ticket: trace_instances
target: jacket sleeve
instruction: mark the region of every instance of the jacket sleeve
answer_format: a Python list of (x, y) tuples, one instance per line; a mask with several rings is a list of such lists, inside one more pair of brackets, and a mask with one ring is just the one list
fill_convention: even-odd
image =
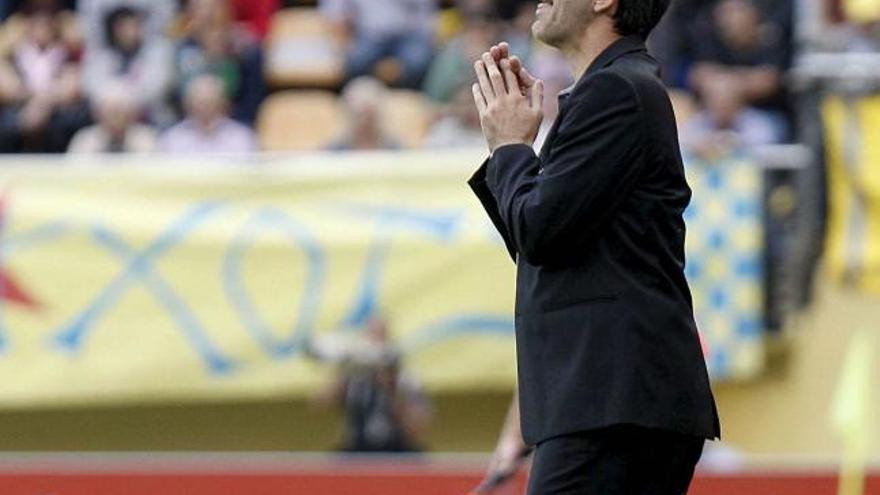
[(551, 263), (587, 240), (612, 217), (637, 182), (644, 159), (644, 143), (646, 139), (638, 96), (631, 84), (621, 76), (608, 72), (600, 72), (584, 83), (564, 112), (551, 148), (542, 161), (528, 145), (510, 145), (496, 149), (486, 168), (486, 183), (496, 201), (499, 215), (515, 250), (530, 264), (541, 265)]
[(490, 190), (486, 182), (486, 173), (489, 160), (486, 160), (468, 182), (468, 184), (477, 196), (495, 227), (502, 238), (509, 253), (513, 261), (516, 262), (517, 255), (516, 248), (500, 215), (497, 202), (493, 194)]

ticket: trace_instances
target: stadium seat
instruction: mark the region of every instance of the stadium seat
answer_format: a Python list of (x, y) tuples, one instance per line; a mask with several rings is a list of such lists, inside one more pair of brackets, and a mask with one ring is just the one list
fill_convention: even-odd
[(400, 141), (405, 148), (417, 148), (421, 146), (428, 131), (435, 118), (435, 108), (420, 92), (408, 90), (390, 90), (388, 97), (388, 101), (384, 115), (385, 127), (390, 134)]
[(337, 88), (343, 82), (344, 56), (342, 40), (336, 35), (333, 27), (320, 13), (317, 8), (287, 8), (279, 11), (273, 16), (268, 34), (265, 41), (266, 65), (266, 77), (269, 84), (275, 87), (308, 87)]
[(334, 93), (321, 90), (282, 91), (269, 96), (262, 104), (257, 120), (257, 128), (263, 149), (268, 151), (317, 150), (327, 145), (340, 131), (343, 121), (343, 111)]

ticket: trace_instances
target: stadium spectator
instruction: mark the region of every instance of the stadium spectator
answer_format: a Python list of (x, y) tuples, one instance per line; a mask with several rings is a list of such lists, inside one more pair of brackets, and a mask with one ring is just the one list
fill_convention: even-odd
[(93, 153), (138, 152), (150, 152), (156, 150), (157, 133), (152, 127), (138, 122), (141, 111), (136, 98), (128, 91), (126, 86), (118, 82), (110, 82), (102, 91), (102, 97), (91, 104), (96, 124), (81, 130), (76, 134), (71, 142), (68, 152), (76, 154)]
[[(707, 39), (715, 45), (718, 31), (715, 12), (720, 0), (675, 0), (671, 5), (667, 14), (650, 38), (650, 50), (661, 64), (661, 75), (670, 86), (677, 88), (689, 87), (688, 76), (694, 62), (699, 62), (706, 47)], [(732, 8), (737, 10), (757, 8), (760, 13), (759, 43), (765, 47), (773, 46), (780, 61), (786, 66), (790, 65), (794, 47), (793, 40), (793, 0), (750, 0), (747, 5), (738, 5)]]
[(739, 89), (734, 86), (735, 82), (732, 78), (716, 78), (708, 81), (703, 85), (704, 108), (682, 124), (681, 144), (683, 148), (705, 159), (713, 159), (724, 155), (733, 149), (737, 149), (777, 143), (783, 141), (782, 127), (768, 113), (744, 105)]
[(490, 46), (497, 41), (501, 33), (500, 25), (489, 11), (485, 10), (462, 11), (464, 24), (460, 33), (448, 42), (431, 64), (424, 82), (424, 90), (427, 96), (438, 102), (445, 103), (450, 102), (458, 93), (461, 86), (465, 85), (469, 86), (473, 77), (473, 60), (477, 59), (484, 50), (486, 46)]
[[(788, 130), (784, 112), (786, 108), (782, 82), (788, 51), (779, 33), (769, 33), (762, 29), (764, 25), (761, 12), (752, 0), (722, 0), (713, 10), (713, 27), (696, 49), (696, 61), (689, 74), (689, 81), (709, 111), (733, 105), (729, 112), (735, 115), (750, 107), (766, 112), (765, 119), (772, 120), (776, 129), (775, 135), (787, 136)], [(716, 122), (723, 120), (720, 115), (713, 115)], [(726, 101), (708, 101), (714, 98), (721, 98)], [(717, 91), (721, 86), (727, 91)]]
[(233, 118), (249, 125), (253, 123), (266, 92), (263, 70), (263, 58), (261, 48), (254, 33), (243, 25), (234, 23), (230, 4), (222, 0), (191, 0), (186, 9), (184, 32), (176, 52), (176, 65), (178, 80), (177, 96), (181, 97), (184, 89), (191, 79), (202, 74), (209, 73), (223, 79), (227, 95), (232, 103), (231, 114)]
[(342, 135), (328, 146), (328, 150), (339, 151), (400, 149), (400, 143), (386, 132), (382, 115), (387, 95), (387, 90), (379, 80), (364, 76), (350, 82), (344, 89), (341, 97), (347, 116), (348, 126)]
[(0, 150), (7, 152), (25, 151), (30, 152), (64, 152), (71, 137), (80, 128), (88, 124), (88, 110), (81, 91), (79, 68), (70, 50), (61, 37), (59, 11), (49, 8), (40, 8), (27, 12), (24, 18), (25, 25), (24, 36), (14, 44), (10, 56), (0, 61)]
[(445, 108), (445, 115), (431, 127), (425, 139), (424, 148), (485, 148), (485, 140), (483, 136), (478, 113), (473, 104), (473, 99), (470, 84), (462, 84), (459, 88), (453, 99)]
[(248, 127), (228, 117), (228, 100), (225, 95), (222, 81), (213, 75), (201, 75), (192, 80), (187, 86), (184, 97), (185, 119), (169, 129), (161, 136), (159, 146), (161, 151), (172, 153), (242, 153), (257, 151), (257, 141), (254, 132)]
[(387, 321), (377, 316), (368, 323), (365, 342), (341, 352), (327, 352), (312, 346), (306, 353), (312, 357), (325, 362), (335, 362), (339, 367), (339, 378), (320, 394), (317, 401), (324, 406), (338, 405), (343, 408), (345, 421), (344, 426), (342, 450), (348, 452), (411, 452), (420, 450), (418, 440), (430, 421), (430, 407), (419, 383), (410, 375), (403, 373), (401, 353), (390, 337)]
[[(87, 93), (92, 100), (102, 98), (100, 93), (108, 80), (117, 79), (125, 83), (132, 94), (136, 95), (145, 109), (151, 122), (161, 126), (169, 125), (174, 118), (167, 101), (167, 94), (173, 80), (172, 49), (170, 43), (162, 34), (149, 29), (154, 22), (146, 12), (127, 6), (118, 6), (106, 12), (102, 32), (104, 36), (101, 43), (87, 43), (84, 65), (84, 82)], [(164, 3), (158, 0), (156, 4)]]
[(388, 84), (410, 88), (418, 88), (433, 56), (434, 44), (434, 20), (436, 9), (436, 0), (321, 0), (320, 7), (324, 15), (349, 39), (347, 51), (346, 72), (347, 81), (363, 75), (375, 75)]
[(704, 35), (711, 30), (711, 8), (718, 0), (677, 0), (672, 2), (667, 13), (650, 37), (650, 51), (657, 59), (661, 66), (661, 75), (669, 86), (677, 88), (687, 88), (687, 72), (695, 58), (695, 50)]
[(178, 90), (181, 96), (188, 83), (194, 78), (207, 73), (211, 74), (223, 81), (226, 94), (229, 98), (237, 93), (240, 85), (240, 70), (238, 62), (231, 52), (231, 44), (222, 26), (209, 26), (195, 34), (194, 37), (183, 41), (177, 51), (177, 79)]

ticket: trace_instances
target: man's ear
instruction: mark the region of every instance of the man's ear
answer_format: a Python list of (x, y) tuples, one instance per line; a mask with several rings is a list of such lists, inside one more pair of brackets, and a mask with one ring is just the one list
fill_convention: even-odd
[(595, 14), (604, 14), (613, 15), (617, 9), (618, 0), (593, 0), (593, 10)]

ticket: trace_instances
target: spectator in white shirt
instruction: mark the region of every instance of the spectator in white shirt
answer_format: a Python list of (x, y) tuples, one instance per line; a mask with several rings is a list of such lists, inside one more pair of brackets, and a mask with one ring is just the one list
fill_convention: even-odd
[(327, 149), (331, 151), (358, 151), (381, 150), (395, 150), (400, 148), (400, 144), (388, 133), (385, 123), (384, 109), (387, 103), (388, 89), (379, 81), (373, 78), (363, 76), (352, 81), (342, 90), (341, 101), (345, 109), (347, 125), (342, 135), (329, 144)]
[(100, 91), (108, 80), (114, 79), (123, 81), (129, 86), (129, 91), (139, 99), (152, 123), (161, 126), (169, 125), (173, 120), (173, 113), (168, 102), (169, 92), (173, 78), (173, 53), (171, 44), (165, 37), (151, 31), (151, 15), (147, 12), (124, 5), (108, 11), (103, 19), (103, 43), (88, 42), (84, 59), (84, 85), (88, 95), (92, 100), (101, 98)]
[(138, 122), (141, 111), (137, 99), (130, 93), (125, 85), (118, 81), (110, 81), (102, 91), (102, 98), (93, 103), (93, 112), (97, 123), (81, 130), (75, 135), (67, 152), (76, 154), (91, 153), (139, 152), (150, 152), (155, 150), (157, 142), (157, 133), (152, 127)]
[(214, 75), (202, 75), (192, 80), (187, 86), (184, 97), (184, 105), (187, 116), (183, 121), (167, 130), (160, 138), (159, 150), (170, 153), (242, 153), (257, 151), (257, 142), (255, 134), (250, 128), (231, 119), (228, 115), (228, 100), (224, 92), (223, 82)]

